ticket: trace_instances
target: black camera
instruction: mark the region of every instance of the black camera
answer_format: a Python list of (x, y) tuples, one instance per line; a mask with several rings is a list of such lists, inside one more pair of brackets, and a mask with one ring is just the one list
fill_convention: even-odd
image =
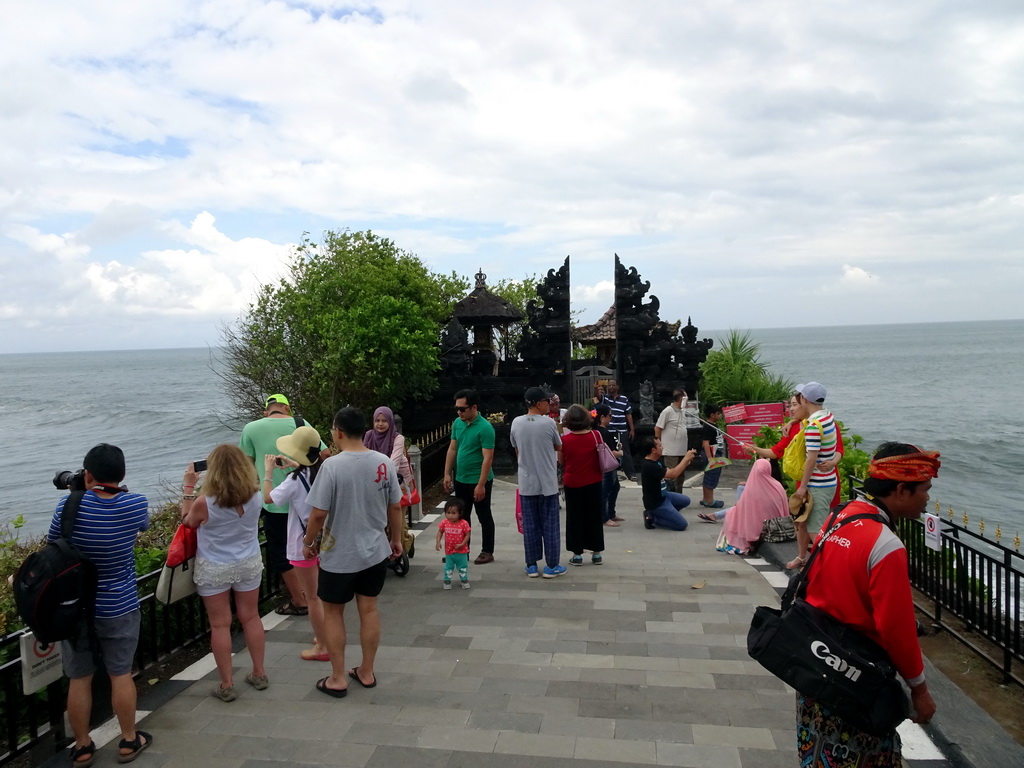
[(80, 469), (75, 472), (65, 470), (56, 472), (52, 481), (54, 486), (59, 490), (82, 491), (86, 490), (84, 475), (84, 469)]

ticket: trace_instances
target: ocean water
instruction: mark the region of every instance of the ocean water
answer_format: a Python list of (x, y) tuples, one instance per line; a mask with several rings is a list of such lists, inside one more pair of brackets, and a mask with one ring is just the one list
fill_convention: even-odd
[[(884, 440), (907, 442), (942, 453), (940, 475), (933, 483), (930, 508), (938, 501), (944, 518), (951, 506), (958, 523), (966, 510), (973, 530), (984, 520), (986, 536), (993, 536), (997, 525), (1002, 527), (1004, 545), (1019, 532), (1024, 538), (1024, 501), (1021, 497), (1020, 469), (1024, 464), (1024, 407), (1020, 395), (1024, 372), (1024, 321), (998, 321), (751, 330), (751, 335), (761, 346), (761, 359), (769, 363), (772, 371), (800, 383), (815, 379), (828, 390), (826, 405), (848, 427), (845, 433), (862, 435), (861, 448), (870, 452)], [(718, 340), (723, 331), (700, 334)]]
[[(868, 450), (887, 439), (909, 442), (942, 452), (942, 469), (931, 496), (941, 504), (943, 516), (951, 505), (958, 519), (967, 510), (973, 527), (984, 518), (989, 536), (1001, 524), (1005, 542), (1024, 529), (1024, 503), (1020, 500), (1018, 471), (1024, 464), (1024, 410), (1018, 392), (1024, 377), (1024, 321), (981, 322), (752, 330), (763, 359), (776, 371), (797, 383), (816, 379), (828, 388), (827, 405)], [(188, 461), (205, 456), (216, 443), (237, 441), (242, 424), (229, 420), (230, 404), (217, 373), (216, 349), (180, 349), (106, 352), (0, 355), (0, 442), (6, 451), (6, 483), (0, 502), (0, 522), (24, 514), (28, 531), (43, 531), (61, 494), (50, 483), (56, 469), (78, 469), (87, 450), (98, 442), (116, 443), (126, 452), (128, 488), (147, 494), (154, 504), (170, 498)], [(725, 332), (702, 330), (700, 335), (718, 340)]]
[(190, 461), (205, 457), (211, 448), (222, 442), (237, 443), (241, 424), (229, 421), (230, 403), (216, 374), (217, 361), (206, 348), (165, 350), (20, 354), (0, 355), (0, 384), (5, 395), (0, 400), (0, 444), (5, 447), (8, 480), (0, 501), (0, 522), (22, 515), (26, 518), (25, 531), (44, 531), (61, 494), (51, 483), (56, 470), (79, 470), (86, 452), (99, 442), (116, 444), (125, 451), (128, 489), (146, 494), (153, 506), (172, 497), (166, 486), (180, 487), (181, 475)]

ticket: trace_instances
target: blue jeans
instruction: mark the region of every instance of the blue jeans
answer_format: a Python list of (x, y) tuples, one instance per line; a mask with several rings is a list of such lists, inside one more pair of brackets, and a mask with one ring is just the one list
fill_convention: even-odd
[(603, 503), (603, 511), (602, 522), (607, 522), (613, 519), (616, 515), (616, 507), (617, 499), (621, 486), (617, 475), (617, 471), (603, 473), (602, 499)]
[(666, 491), (659, 506), (651, 510), (647, 510), (647, 514), (657, 527), (680, 531), (686, 530), (688, 523), (679, 511), (689, 505), (690, 501), (689, 497), (675, 492)]

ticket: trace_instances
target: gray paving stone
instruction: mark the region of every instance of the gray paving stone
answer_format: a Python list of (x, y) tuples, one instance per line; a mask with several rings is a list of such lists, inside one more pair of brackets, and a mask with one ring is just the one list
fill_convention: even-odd
[[(762, 692), (773, 692), (786, 693), (786, 685), (780, 680), (771, 676), (752, 676), (741, 674), (714, 674), (715, 687), (724, 690), (739, 690), (751, 692), (756, 691), (760, 694)], [(760, 697), (757, 701), (763, 701)]]
[(268, 760), (284, 762), (291, 761), (298, 747), (306, 742), (298, 739), (272, 738), (249, 733), (245, 735), (232, 736), (213, 753), (222, 757), (235, 758)]
[(415, 766), (415, 768), (444, 768), (450, 763), (453, 753), (448, 750), (423, 749), (393, 746), (379, 746), (364, 765), (368, 768), (395, 768), (399, 766)]
[(605, 718), (583, 717), (559, 713), (546, 713), (542, 720), (540, 732), (543, 734), (569, 736), (573, 737), (586, 736), (596, 738), (614, 738), (616, 725), (614, 720)]
[(739, 750), (733, 747), (712, 746), (676, 743), (672, 742), (657, 742), (657, 759), (659, 765), (678, 766), (690, 768), (741, 768)]
[(385, 725), (362, 723), (357, 727), (352, 727), (346, 740), (351, 743), (390, 746), (415, 746), (423, 729), (421, 726), (399, 725), (393, 723)]
[(762, 749), (740, 748), (739, 753), (742, 768), (793, 768), (797, 763), (796, 744), (794, 740), (791, 752), (778, 749)]
[(517, 713), (474, 710), (467, 723), (467, 728), (476, 730), (513, 731), (521, 733), (539, 733), (542, 715), (538, 713)]
[(615, 738), (636, 741), (693, 743), (692, 728), (688, 723), (653, 720), (640, 721), (636, 720), (620, 720), (615, 722)]
[(652, 718), (652, 706), (649, 702), (643, 703), (622, 702), (617, 700), (593, 699), (595, 700), (580, 700), (578, 713), (580, 717), (585, 717), (615, 719), (647, 720)]

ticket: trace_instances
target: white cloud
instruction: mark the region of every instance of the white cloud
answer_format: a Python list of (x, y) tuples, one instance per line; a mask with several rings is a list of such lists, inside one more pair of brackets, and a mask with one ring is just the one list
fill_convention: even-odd
[[(418, 254), (434, 269), (472, 274), (481, 265), (491, 280), (545, 272), (571, 254), (579, 302), (591, 287), (610, 280), (614, 251), (651, 281), (669, 320), (692, 315), (697, 325), (716, 326), (714, 296), (724, 297), (733, 325), (819, 324), (825, 308), (804, 301), (780, 308), (779, 295), (811, 295), (828, 284), (834, 323), (857, 317), (861, 292), (909, 286), (922, 292), (923, 317), (899, 302), (880, 306), (878, 321), (951, 319), (941, 283), (905, 281), (906, 271), (926, 269), (932, 280), (951, 279), (963, 294), (954, 307), (961, 319), (1019, 316), (1023, 158), (1018, 75), (1024, 60), (1024, 17), (1014, 3), (986, 0), (966, 5), (928, 0), (826, 4), (748, 2), (626, 5), (608, 0), (577, 4), (384, 0), (376, 4), (190, 0), (176, 4), (48, 2), (24, 5), (0, 31), (0, 63), (7, 74), (0, 107), (0, 267), (16, 276), (4, 337), (16, 339), (31, 316), (37, 344), (48, 326), (31, 306), (72, 305), (76, 277), (107, 307), (92, 313), (110, 327), (118, 314), (204, 318), (211, 326), (236, 314), (258, 281), (280, 269), (289, 241), (327, 227), (372, 228)], [(999, 286), (974, 273), (978, 263), (1003, 271)], [(609, 299), (596, 295), (588, 312), (604, 312)]]
[(856, 287), (865, 287), (873, 283), (878, 282), (874, 275), (867, 271), (861, 268), (848, 265), (843, 265), (841, 281), (845, 285)]

